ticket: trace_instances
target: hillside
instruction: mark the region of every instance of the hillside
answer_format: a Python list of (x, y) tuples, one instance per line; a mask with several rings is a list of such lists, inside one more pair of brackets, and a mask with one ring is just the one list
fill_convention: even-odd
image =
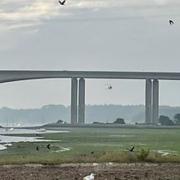
[[(19, 125), (23, 126), (34, 125), (38, 125), (42, 124), (55, 122), (60, 119), (65, 120), (63, 121), (69, 122), (70, 118), (70, 109), (69, 105), (68, 107), (61, 105), (47, 105), (37, 109), (13, 109), (5, 107), (1, 108), (0, 111), (0, 125), (7, 126), (15, 126)], [(96, 121), (101, 122), (110, 122), (114, 121), (117, 117), (121, 117), (125, 119), (127, 123), (142, 122), (144, 121), (144, 106), (142, 105), (125, 105), (127, 106), (121, 105), (87, 105), (86, 108), (86, 122), (89, 123)], [(175, 114), (180, 112), (180, 107), (161, 106), (160, 109), (160, 114), (166, 115), (171, 117), (172, 118)]]

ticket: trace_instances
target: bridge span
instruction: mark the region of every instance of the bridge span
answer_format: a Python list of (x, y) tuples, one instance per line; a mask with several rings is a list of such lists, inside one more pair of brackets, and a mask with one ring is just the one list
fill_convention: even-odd
[(180, 80), (180, 73), (176, 72), (135, 72), (101, 71), (43, 71), (35, 70), (37, 71), (31, 70), (0, 70), (0, 83), (4, 83), (16, 81), (20, 81), (38, 79), (61, 78), (66, 78), (71, 79), (71, 124), (85, 124), (85, 79), (138, 79), (145, 80), (145, 123), (150, 124), (157, 124), (159, 116), (159, 80)]

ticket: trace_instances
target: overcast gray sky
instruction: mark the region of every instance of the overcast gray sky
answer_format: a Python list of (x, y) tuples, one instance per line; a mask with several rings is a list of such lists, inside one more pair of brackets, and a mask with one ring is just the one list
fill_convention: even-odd
[[(100, 70), (133, 71), (167, 71), (180, 72), (180, 0), (67, 0), (66, 6), (60, 6), (56, 0), (0, 0), (0, 69), (7, 69), (60, 70)], [(0, 84), (0, 107), (5, 106), (18, 108), (37, 107), (46, 104), (63, 104), (68, 105), (70, 102), (70, 80), (42, 80), (19, 82), (4, 84)], [(144, 81), (104, 80), (87, 80), (86, 104), (144, 104)], [(180, 106), (180, 82), (176, 81), (170, 82), (166, 81), (160, 83), (160, 104), (167, 105)], [(106, 89), (106, 83), (111, 83), (114, 88), (110, 91)], [(172, 27), (168, 23), (169, 19), (173, 19), (175, 23)]]

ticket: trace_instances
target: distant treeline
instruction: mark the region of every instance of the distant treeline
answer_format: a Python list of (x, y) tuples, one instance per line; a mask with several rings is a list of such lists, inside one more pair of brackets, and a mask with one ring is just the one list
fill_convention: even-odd
[[(56, 105), (46, 105), (41, 108), (31, 109), (15, 109), (7, 108), (5, 107), (0, 109), (0, 125), (6, 126), (19, 125), (23, 125), (27, 126), (32, 125), (37, 125), (56, 122), (60, 119), (67, 122), (70, 122), (70, 106)], [(118, 118), (122, 118), (125, 119), (126, 123), (144, 122), (144, 109), (145, 109), (143, 105), (87, 105), (86, 108), (86, 122), (90, 123), (95, 122), (101, 122), (110, 123), (114, 121)], [(172, 119), (175, 114), (180, 113), (180, 107), (161, 106), (160, 109), (160, 115), (164, 115), (168, 116)]]

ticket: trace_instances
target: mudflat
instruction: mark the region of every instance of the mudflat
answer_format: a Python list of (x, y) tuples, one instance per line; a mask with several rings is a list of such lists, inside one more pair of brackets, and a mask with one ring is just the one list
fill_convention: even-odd
[(139, 179), (145, 180), (143, 179), (154, 180), (180, 180), (180, 164), (170, 163), (165, 164), (143, 163), (132, 163), (128, 164), (126, 163), (122, 164), (114, 163), (99, 163), (101, 164), (93, 163), (89, 163), (87, 164), (72, 164), (50, 165), (33, 164), (19, 165), (0, 165), (0, 179), (3, 180), (81, 180), (85, 176), (91, 173), (95, 173), (95, 180), (135, 180)]

